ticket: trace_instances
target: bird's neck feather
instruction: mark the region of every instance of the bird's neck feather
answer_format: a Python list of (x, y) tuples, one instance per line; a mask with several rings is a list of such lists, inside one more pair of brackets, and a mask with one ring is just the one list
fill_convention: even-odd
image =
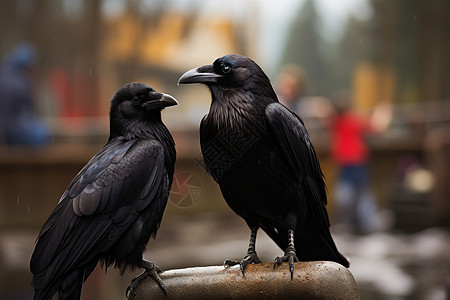
[(119, 118), (117, 121), (111, 118), (110, 127), (110, 139), (118, 136), (122, 136), (126, 139), (143, 138), (153, 138), (160, 134), (164, 134), (168, 130), (162, 121), (160, 114), (155, 114), (148, 118), (144, 119), (128, 120), (124, 121)]
[(252, 121), (259, 113), (255, 108), (255, 105), (251, 102), (255, 101), (249, 95), (242, 91), (212, 90), (212, 100), (207, 119), (209, 123), (218, 129), (230, 128), (239, 129), (247, 123)]

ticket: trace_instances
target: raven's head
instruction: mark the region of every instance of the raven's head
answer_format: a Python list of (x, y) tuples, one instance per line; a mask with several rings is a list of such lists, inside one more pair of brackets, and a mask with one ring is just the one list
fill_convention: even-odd
[(213, 64), (192, 69), (183, 74), (178, 81), (179, 84), (202, 83), (208, 86), (213, 94), (213, 97), (216, 89), (222, 90), (239, 89), (243, 91), (249, 91), (256, 95), (259, 94), (276, 99), (276, 96), (269, 79), (261, 68), (251, 59), (237, 54), (230, 54), (216, 59)]
[(173, 97), (167, 94), (157, 92), (151, 87), (145, 84), (136, 82), (134, 83), (128, 83), (118, 90), (111, 102), (110, 119), (111, 135), (126, 135), (130, 133), (129, 131), (133, 131), (135, 126), (138, 131), (141, 124), (147, 124), (152, 122), (161, 120), (161, 110), (166, 107), (176, 105), (178, 104), (177, 100)]

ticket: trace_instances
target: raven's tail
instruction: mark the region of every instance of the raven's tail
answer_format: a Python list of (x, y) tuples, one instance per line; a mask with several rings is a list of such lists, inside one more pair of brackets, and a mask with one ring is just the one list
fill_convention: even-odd
[(294, 240), (297, 257), (302, 261), (316, 261), (320, 260), (337, 262), (347, 268), (350, 266), (349, 261), (339, 252), (331, 235), (329, 231), (324, 233), (325, 232), (316, 232), (312, 234), (304, 235), (300, 230), (294, 231)]
[(35, 291), (33, 300), (45, 300), (52, 299), (53, 296), (57, 291), (60, 284), (60, 280), (56, 281), (54, 281), (50, 284), (42, 283), (42, 274), (34, 274), (31, 284), (34, 287)]
[(58, 300), (69, 300), (81, 299), (82, 287), (85, 279), (84, 276), (84, 272), (77, 270), (68, 275), (62, 282), (58, 291)]
[(34, 300), (45, 300), (52, 299), (53, 295), (58, 291), (58, 300), (72, 300), (81, 299), (82, 286), (86, 278), (84, 270), (75, 270), (67, 276), (62, 280), (58, 280), (42, 288), (35, 288)]
[(52, 299), (53, 295), (56, 293), (56, 289), (52, 290), (48, 289), (35, 289), (34, 298), (32, 299), (36, 300), (39, 300)]

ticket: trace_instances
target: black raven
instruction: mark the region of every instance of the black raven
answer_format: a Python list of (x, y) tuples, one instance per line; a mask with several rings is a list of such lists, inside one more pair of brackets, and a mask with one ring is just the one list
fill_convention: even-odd
[(110, 135), (107, 143), (78, 173), (60, 199), (58, 204), (44, 225), (39, 234), (30, 263), (30, 269), (33, 274), (32, 285), (35, 290), (34, 299), (50, 299), (58, 291), (59, 299), (80, 299), (81, 295), (82, 285), (99, 261), (106, 268), (112, 265), (123, 272), (128, 268), (144, 268), (146, 271), (134, 279), (129, 288), (132, 292), (142, 278), (152, 276), (165, 293), (159, 274), (160, 270), (156, 265), (143, 259), (142, 254), (150, 237), (156, 235), (167, 201), (172, 181), (176, 156), (173, 138), (161, 119), (161, 110), (165, 107), (179, 104), (172, 96), (157, 92), (148, 85), (141, 83), (129, 83), (118, 90), (111, 102), (110, 115)]
[(279, 103), (269, 79), (260, 67), (251, 59), (236, 54), (220, 57), (212, 64), (193, 69), (182, 75), (179, 80), (179, 84), (202, 83), (209, 87), (212, 98), (209, 113), (202, 119), (200, 127), (200, 140), (205, 167), (219, 185), (224, 198), (232, 210), (244, 219), (251, 230), (251, 235), (247, 255), (239, 262), (225, 260), (226, 265), (240, 264), (243, 275), (247, 264), (260, 262), (255, 250), (256, 232), (261, 227), (285, 252), (283, 257), (276, 257), (274, 267), (283, 262), (289, 262), (292, 279), (294, 261), (331, 260), (348, 267), (350, 263), (338, 252), (329, 230), (330, 224), (325, 206), (327, 201), (324, 179), (314, 148), (303, 122), (295, 113)]

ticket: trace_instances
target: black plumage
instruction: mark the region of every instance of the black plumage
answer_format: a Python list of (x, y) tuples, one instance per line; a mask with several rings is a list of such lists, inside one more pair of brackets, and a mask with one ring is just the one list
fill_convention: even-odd
[[(80, 299), (82, 285), (99, 261), (106, 268), (112, 265), (123, 272), (128, 268), (144, 268), (148, 271), (142, 277), (149, 274), (161, 285), (158, 275), (159, 268), (152, 263), (143, 260), (142, 254), (150, 237), (156, 235), (167, 201), (172, 181), (176, 156), (174, 142), (170, 133), (161, 120), (161, 111), (164, 107), (176, 105), (177, 101), (169, 95), (156, 92), (153, 88), (141, 83), (130, 83), (118, 90), (111, 102), (110, 117), (110, 135), (107, 143), (78, 173), (60, 199), (58, 204), (44, 225), (38, 237), (30, 263), (30, 268), (33, 275), (32, 284), (35, 290), (35, 299), (50, 299), (57, 291), (60, 299)], [(139, 279), (131, 287), (132, 292)]]
[[(212, 100), (209, 112), (201, 121), (200, 130), (201, 146), (205, 167), (219, 185), (224, 198), (233, 211), (244, 219), (252, 231), (248, 253), (240, 263), (242, 272), (248, 264), (260, 262), (255, 249), (256, 231), (261, 228), (285, 251), (285, 255), (276, 258), (274, 267), (284, 261), (289, 261), (292, 277), (294, 261), (332, 260), (348, 267), (350, 263), (338, 252), (329, 230), (330, 224), (325, 206), (327, 202), (325, 185), (322, 171), (312, 143), (301, 118), (284, 106), (280, 104), (268, 78), (260, 67), (251, 59), (238, 55), (227, 55), (217, 59), (214, 63), (191, 70), (182, 75), (179, 84), (202, 83), (208, 86), (211, 92)], [(231, 265), (237, 263), (228, 260), (224, 263)]]

